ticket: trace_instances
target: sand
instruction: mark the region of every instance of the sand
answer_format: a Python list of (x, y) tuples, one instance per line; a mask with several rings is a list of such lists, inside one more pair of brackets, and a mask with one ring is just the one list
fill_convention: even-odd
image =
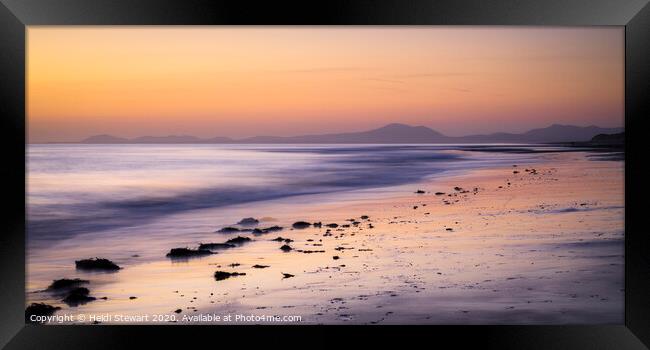
[[(540, 154), (534, 162), (436, 176), (416, 184), (322, 197), (303, 196), (216, 211), (204, 210), (205, 223), (212, 217), (229, 215), (234, 223), (245, 217), (259, 218), (261, 227), (280, 225), (285, 230), (259, 235), (242, 233), (254, 241), (204, 257), (174, 261), (164, 256), (171, 248), (183, 246), (194, 248), (200, 243), (225, 241), (239, 234), (214, 233), (219, 227), (186, 233), (173, 244), (152, 234), (148, 246), (130, 243), (128, 237), (106, 239), (99, 255), (111, 258), (111, 252), (130, 248), (129, 257), (115, 260), (125, 268), (115, 273), (91, 273), (74, 271), (70, 266), (53, 266), (62, 272), (52, 278), (75, 277), (89, 279), (91, 295), (101, 299), (71, 308), (43, 289), (48, 286), (41, 274), (28, 280), (28, 302), (41, 301), (63, 308), (56, 314), (76, 316), (75, 323), (185, 323), (387, 324), (619, 324), (624, 322), (624, 163), (620, 161), (592, 161), (582, 152)], [(292, 223), (299, 220), (324, 223), (322, 228), (290, 229)], [(74, 250), (72, 261), (98, 251), (96, 244)], [(238, 272), (247, 274), (216, 281), (214, 271)], [(185, 218), (179, 214), (156, 225), (183, 225)], [(285, 243), (271, 240), (279, 236), (293, 240), (290, 253), (279, 249)], [(65, 243), (53, 247), (60, 254), (71, 254)], [(327, 232), (329, 222), (340, 226)], [(283, 273), (295, 275), (285, 279)], [(252, 268), (257, 264), (270, 267)], [(92, 242), (102, 241), (96, 235)]]

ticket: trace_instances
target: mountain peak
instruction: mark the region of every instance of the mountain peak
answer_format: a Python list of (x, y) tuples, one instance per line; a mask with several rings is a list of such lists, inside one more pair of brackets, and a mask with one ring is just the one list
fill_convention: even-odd
[(423, 126), (415, 126), (399, 123), (391, 123), (379, 128), (380, 129), (427, 129), (431, 130), (430, 128)]
[(595, 126), (586, 126), (584, 127), (571, 125), (553, 124), (551, 126), (544, 128), (533, 129), (523, 134), (525, 137), (524, 141), (533, 142), (569, 142), (588, 141), (593, 137), (598, 134), (604, 133), (607, 134), (619, 133), (624, 129), (620, 128), (602, 128)]
[(432, 137), (445, 137), (444, 135), (432, 129), (425, 126), (413, 126), (405, 124), (397, 123), (391, 123), (377, 129), (371, 130), (366, 133), (391, 133), (392, 136), (403, 137), (412, 137), (416, 140), (421, 138)]
[(406, 125), (408, 124), (396, 123), (391, 123), (386, 125), (382, 127), (381, 128), (381, 129), (386, 128), (412, 128), (415, 126)]

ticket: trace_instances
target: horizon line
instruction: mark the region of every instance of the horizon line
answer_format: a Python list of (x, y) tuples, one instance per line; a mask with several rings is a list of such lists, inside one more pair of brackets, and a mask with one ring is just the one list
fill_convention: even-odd
[(50, 144), (73, 143), (81, 143), (86, 140), (93, 137), (104, 136), (131, 141), (140, 138), (145, 138), (149, 137), (154, 138), (185, 137), (195, 138), (198, 141), (208, 141), (221, 138), (236, 142), (254, 138), (268, 137), (279, 138), (308, 137), (311, 136), (336, 135), (369, 132), (392, 126), (403, 126), (411, 128), (425, 128), (437, 133), (444, 137), (451, 138), (459, 138), (477, 136), (489, 136), (499, 134), (522, 135), (533, 130), (546, 129), (555, 126), (568, 127), (589, 128), (593, 127), (601, 129), (623, 129), (625, 132), (625, 125), (621, 126), (603, 127), (593, 124), (583, 126), (581, 125), (555, 123), (542, 127), (535, 127), (519, 132), (496, 131), (488, 133), (471, 134), (467, 134), (456, 136), (449, 136), (430, 127), (425, 125), (416, 125), (395, 122), (382, 125), (377, 127), (355, 131), (347, 131), (320, 133), (310, 133), (285, 136), (271, 135), (259, 135), (240, 137), (221, 136), (219, 135), (206, 137), (202, 137), (186, 134), (145, 135), (130, 137), (123, 137), (108, 133), (91, 134), (79, 140), (35, 142), (26, 142), (26, 144)]

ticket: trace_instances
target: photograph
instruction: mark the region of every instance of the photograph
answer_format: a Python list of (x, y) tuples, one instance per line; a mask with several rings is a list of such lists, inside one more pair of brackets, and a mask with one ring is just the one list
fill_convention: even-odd
[(40, 325), (551, 325), (625, 325), (625, 189), (626, 37), (625, 26), (450, 26), (434, 25), (362, 26), (153, 26), (31, 25), (25, 29), (25, 323)]

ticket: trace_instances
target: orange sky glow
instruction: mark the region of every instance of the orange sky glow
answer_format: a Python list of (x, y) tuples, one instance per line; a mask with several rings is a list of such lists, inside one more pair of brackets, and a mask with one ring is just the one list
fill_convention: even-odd
[(586, 126), (623, 127), (624, 105), (624, 27), (440, 27), (436, 26), (378, 27), (37, 27), (27, 28), (27, 107), (28, 139), (30, 143), (76, 141), (95, 134), (109, 134), (122, 137), (177, 135), (245, 137), (259, 135), (292, 135), (366, 130), (394, 122), (427, 126), (450, 136), (497, 132), (519, 132), (556, 123)]

